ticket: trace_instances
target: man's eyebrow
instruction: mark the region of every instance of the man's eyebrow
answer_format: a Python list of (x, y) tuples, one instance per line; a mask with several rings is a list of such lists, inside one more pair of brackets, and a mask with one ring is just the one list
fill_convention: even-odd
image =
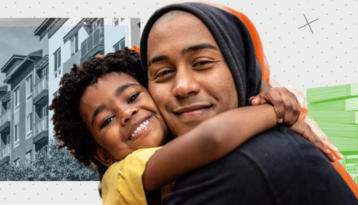
[[(184, 54), (188, 53), (189, 52), (205, 49), (212, 49), (217, 50), (219, 49), (215, 46), (211, 44), (207, 43), (202, 43), (204, 44), (199, 44), (190, 46), (187, 48), (183, 49), (181, 53)], [(169, 58), (167, 55), (160, 55), (151, 59), (148, 63), (148, 67), (152, 66), (150, 65), (159, 61), (166, 60)]]
[(166, 55), (161, 55), (154, 57), (150, 60), (149, 59), (148, 66), (148, 67), (152, 66), (150, 65), (159, 61), (166, 60), (168, 59), (168, 56)]
[(207, 43), (202, 43), (204, 44), (199, 44), (190, 46), (184, 49), (183, 49), (181, 53), (184, 54), (188, 53), (189, 52), (205, 49), (212, 49), (217, 50), (219, 49), (215, 46), (211, 44)]
[(134, 86), (138, 86), (138, 84), (131, 83), (127, 83), (117, 88), (114, 93), (114, 96), (117, 97), (123, 93), (127, 88)]
[(98, 115), (101, 111), (105, 109), (105, 105), (101, 104), (103, 105), (101, 105), (98, 107), (97, 108), (92, 115), (91, 122), (92, 127), (93, 127), (95, 120)]

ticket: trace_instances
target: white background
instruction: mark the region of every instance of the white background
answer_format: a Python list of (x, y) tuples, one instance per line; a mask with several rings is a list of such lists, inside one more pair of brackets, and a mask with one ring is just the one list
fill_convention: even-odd
[[(306, 94), (306, 88), (337, 85), (358, 82), (358, 11), (358, 0), (308, 0), (302, 1), (274, 0), (242, 0), (233, 2), (220, 0), (222, 1), (213, 1), (233, 8), (247, 15), (255, 25), (261, 37), (266, 57), (271, 67), (271, 77), (283, 85), (291, 84)], [(43, 0), (19, 0), (7, 1), (1, 0), (0, 7), (0, 18), (69, 17), (140, 17), (144, 26), (149, 16), (158, 8), (177, 1), (140, 1), (136, 0), (116, 1), (107, 0), (95, 1), (82, 1), (59, 0), (55, 1)], [(97, 189), (97, 182), (0, 182), (0, 204), (101, 204)], [(310, 24), (313, 34), (308, 26), (298, 29), (307, 23), (304, 14), (309, 22), (317, 20)]]

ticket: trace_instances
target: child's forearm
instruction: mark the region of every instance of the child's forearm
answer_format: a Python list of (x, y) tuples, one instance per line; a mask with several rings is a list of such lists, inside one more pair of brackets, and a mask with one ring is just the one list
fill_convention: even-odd
[(275, 126), (277, 122), (274, 108), (270, 105), (260, 105), (231, 110), (220, 114), (210, 119), (205, 121), (191, 131), (182, 136), (176, 138), (155, 153), (148, 163), (143, 178), (143, 185), (146, 193), (156, 189), (188, 172), (212, 162), (224, 156), (251, 137), (259, 133)]
[[(208, 135), (215, 144), (215, 152), (213, 153), (208, 150), (206, 154), (212, 153), (210, 157), (215, 158), (219, 158), (225, 155), (252, 137), (264, 131), (272, 128), (277, 125), (276, 113), (272, 105), (267, 105), (253, 106), (245, 107), (225, 112), (210, 119), (203, 123), (203, 128), (207, 122), (207, 129), (210, 127), (217, 129), (211, 129), (210, 133), (212, 134)], [(205, 155), (206, 157), (209, 155)]]

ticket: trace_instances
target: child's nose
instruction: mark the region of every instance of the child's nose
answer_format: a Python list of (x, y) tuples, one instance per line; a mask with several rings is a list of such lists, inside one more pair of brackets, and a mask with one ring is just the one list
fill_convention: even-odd
[(125, 110), (124, 110), (121, 121), (122, 125), (126, 125), (131, 119), (132, 121), (133, 116), (138, 113), (138, 110), (135, 108), (129, 108)]

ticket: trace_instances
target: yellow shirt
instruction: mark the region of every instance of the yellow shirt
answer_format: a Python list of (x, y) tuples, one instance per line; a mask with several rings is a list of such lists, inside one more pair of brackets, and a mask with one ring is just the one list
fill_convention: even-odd
[(145, 192), (143, 188), (142, 177), (147, 163), (154, 153), (162, 147), (156, 147), (154, 148), (147, 148), (139, 149), (130, 154), (124, 159), (111, 165), (105, 173), (102, 182), (102, 197), (104, 205), (113, 205), (117, 204), (124, 205), (147, 205), (147, 202)]

